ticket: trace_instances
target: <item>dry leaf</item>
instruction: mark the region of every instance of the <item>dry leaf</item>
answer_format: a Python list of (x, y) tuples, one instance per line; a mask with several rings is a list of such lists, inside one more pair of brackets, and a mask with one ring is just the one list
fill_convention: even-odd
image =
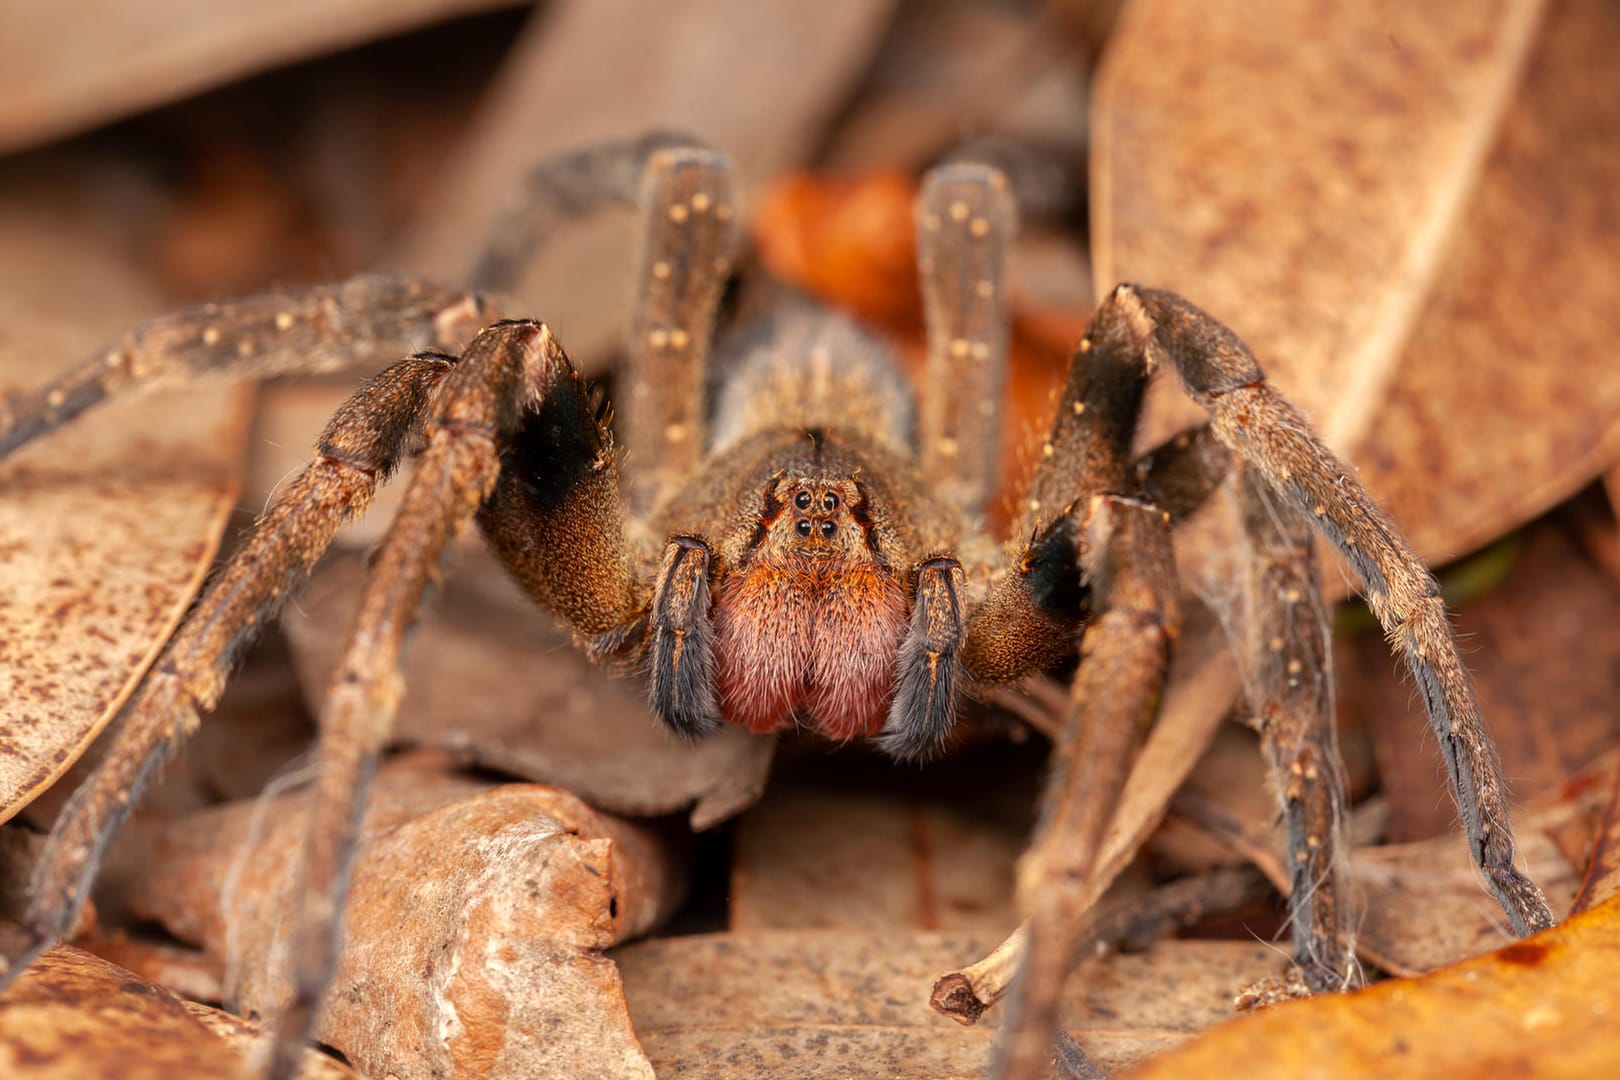
[[(1190, 0), (1142, 0), (1123, 9), (1099, 71), (1093, 99), (1093, 252), (1098, 286), (1129, 279), (1179, 291), (1238, 331), (1284, 394), (1306, 411), (1331, 445), (1352, 447), (1377, 405), (1479, 173), (1534, 36), (1542, 0), (1461, 0), (1423, 5), (1323, 7), (1308, 0), (1217, 6)], [(1201, 411), (1165, 384), (1150, 395), (1149, 420), (1140, 434), (1143, 447), (1201, 419)]]
[[(729, 899), (730, 928), (735, 931), (812, 928), (947, 930), (1005, 935), (1019, 923), (1013, 903), (1014, 865), (1026, 844), (1033, 824), (1036, 777), (1026, 767), (1001, 777), (1002, 783), (955, 784), (935, 782), (874, 790), (778, 780), (761, 803), (741, 819), (736, 829)], [(973, 764), (994, 769), (998, 756), (980, 752)]]
[(1584, 879), (1572, 905), (1572, 911), (1577, 913), (1608, 900), (1620, 892), (1620, 756), (1616, 756), (1608, 799), (1590, 846)]
[(1418, 979), (1385, 982), (1355, 994), (1323, 996), (1270, 1009), (1224, 1026), (1132, 1074), (1138, 1078), (1225, 1075), (1238, 1063), (1246, 1080), (1330, 1075), (1336, 1077), (1443, 1076), (1459, 1080), (1510, 1076), (1532, 1078), (1613, 1076), (1620, 1071), (1620, 1040), (1614, 1039), (1613, 988), (1620, 979), (1620, 900), (1612, 900), (1549, 931)]
[(1558, 0), (1551, 4), (1521, 85), (1387, 396), (1355, 454), (1364, 482), (1427, 557), (1443, 560), (1473, 549), (1566, 498), (1620, 456), (1620, 382), (1611, 347), (1620, 336), (1620, 306), (1613, 303), (1613, 282), (1620, 279), (1620, 224), (1612, 210), (1620, 185), (1620, 65), (1620, 11), (1603, 0)]
[[(657, 840), (644, 830), (593, 812), (567, 793), (531, 785), (498, 786), (441, 772), (431, 756), (394, 760), (380, 771), (368, 811), (350, 893), (345, 947), (317, 1034), (368, 1074), (414, 1076), (436, 1071), (496, 1076), (567, 1075), (650, 1076), (623, 1004), (616, 968), (599, 951), (652, 926), (666, 915), (681, 891), (681, 873)], [(125, 873), (109, 868), (103, 882), (124, 888), (136, 913), (160, 921), (181, 939), (200, 943), (226, 970), (225, 994), (248, 1016), (273, 1014), (288, 992), (279, 966), (289, 930), (289, 892), (302, 850), (305, 798), (293, 795), (221, 806), (176, 823), (133, 829), (119, 853)]]
[(503, 6), (502, 0), (407, 0), (385, 3), (369, 0), (281, 4), (270, 7), (252, 3), (222, 4), (208, 0), (145, 5), (80, 0), (68, 9), (36, 5), (6, 5), (0, 15), (0, 149), (9, 150), (93, 126), (259, 70), (377, 38), (463, 12)]
[[(65, 945), (45, 951), (0, 999), (0, 1073), (21, 1080), (172, 1080), (176, 1077), (244, 1076), (259, 1033), (254, 1025), (211, 1009), (183, 1001), (168, 991), (91, 954)], [(329, 1080), (356, 1076), (349, 1068), (310, 1049), (298, 1074), (304, 1080)]]
[[(89, 423), (54, 434), (0, 462), (0, 551), (5, 553), (0, 590), (0, 821), (10, 817), (60, 775), (109, 721), (181, 617), (207, 569), (234, 501), (246, 417), (244, 392), (215, 387), (165, 393), (106, 407)], [(109, 241), (91, 208), (70, 198), (75, 182), (47, 175), (24, 183), (12, 172), (0, 217), (0, 388), (27, 389), (125, 331), (158, 306), (149, 288)]]
[[(422, 616), (405, 658), (406, 694), (400, 709), (397, 734), (401, 742), (446, 748), (490, 768), (564, 788), (610, 812), (644, 817), (688, 809), (695, 828), (707, 828), (753, 804), (764, 787), (774, 740), (731, 725), (709, 738), (690, 744), (669, 733), (650, 712), (639, 677), (616, 677), (589, 663), (552, 616), (538, 609), (480, 547), (464, 551), (441, 592)], [(318, 704), (347, 633), (365, 566), (356, 554), (330, 557), (285, 622), (312, 705)]]
[[(899, 1079), (985, 1076), (992, 1059), (996, 1026), (961, 1027), (928, 1008), (929, 987), (939, 972), (994, 945), (993, 937), (900, 931), (800, 930), (692, 936), (639, 943), (616, 951), (636, 1025), (659, 1076), (827, 1078), (878, 1076)], [(1109, 1069), (1134, 1063), (1230, 1016), (1235, 992), (1284, 968), (1286, 959), (1262, 945), (1206, 942), (1168, 942), (1148, 953), (1103, 957), (1085, 964), (1070, 982), (1063, 1017), (1092, 1058)]]

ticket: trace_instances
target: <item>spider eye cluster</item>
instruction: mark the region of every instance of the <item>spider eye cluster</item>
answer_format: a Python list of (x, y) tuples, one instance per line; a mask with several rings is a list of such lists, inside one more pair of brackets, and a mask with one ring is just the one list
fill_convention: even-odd
[(839, 495), (833, 491), (822, 489), (801, 488), (792, 496), (792, 504), (798, 512), (794, 516), (793, 528), (798, 537), (805, 539), (819, 536), (823, 540), (832, 540), (838, 533), (839, 525), (835, 518), (843, 504)]

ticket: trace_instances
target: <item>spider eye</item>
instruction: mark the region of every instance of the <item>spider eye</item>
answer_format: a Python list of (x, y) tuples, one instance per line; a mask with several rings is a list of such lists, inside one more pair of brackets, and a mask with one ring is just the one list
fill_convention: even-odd
[(812, 502), (812, 498), (809, 492), (801, 490), (797, 494), (794, 499), (794, 503), (797, 508), (801, 510), (805, 510), (809, 508)]
[(829, 521), (823, 521), (820, 526), (820, 531), (823, 538), (829, 539), (833, 537), (837, 531), (837, 527), (836, 523)]
[(833, 512), (838, 508), (839, 502), (837, 495), (830, 493), (826, 493), (822, 499), (822, 509), (827, 512)]
[(799, 536), (804, 537), (808, 537), (811, 532), (811, 523), (807, 520), (801, 519), (796, 524), (796, 530)]

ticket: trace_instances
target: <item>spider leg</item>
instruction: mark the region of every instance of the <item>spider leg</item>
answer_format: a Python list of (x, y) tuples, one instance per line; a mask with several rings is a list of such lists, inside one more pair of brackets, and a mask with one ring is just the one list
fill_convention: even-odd
[[(1145, 387), (1145, 371), (1135, 352), (1117, 330), (1100, 338), (1099, 348), (1084, 340), (1069, 367), (1065, 387), (1014, 532), (1028, 538), (1009, 570), (970, 617), (962, 658), (967, 671), (977, 682), (1007, 683), (1050, 666), (1071, 653), (1087, 601), (1082, 576), (1075, 571), (1080, 553), (1079, 524), (1092, 494), (1140, 494), (1128, 455)], [(1173, 459), (1181, 452), (1165, 451)]]
[(312, 374), (369, 366), (426, 348), (457, 349), (493, 316), (491, 306), (480, 297), (410, 277), (377, 274), (357, 277), (337, 284), (263, 294), (242, 300), (198, 306), (161, 316), (136, 327), (116, 343), (40, 388), (0, 404), (0, 459), (117, 393), (209, 375), (244, 376), (263, 379), (292, 374)]
[(392, 730), (403, 683), (399, 663), (405, 638), (453, 538), (473, 520), (501, 474), (499, 448), (519, 429), (525, 408), (572, 371), (570, 363), (545, 326), (529, 321), (500, 323), (477, 336), (437, 393), (425, 449), (420, 454), (399, 511), (379, 551), (357, 609), (346, 650), (335, 671), (320, 722), (318, 761), (303, 862), (294, 899), (297, 921), (290, 944), (292, 1000), (280, 1019), (273, 1075), (289, 1076), (295, 1073), (302, 1046), (313, 1030), (321, 998), (334, 968), (341, 939), (342, 906), (371, 774)]
[[(1042, 824), (1019, 868), (1019, 895), (1030, 939), (1003, 1047), (1005, 1075), (1027, 1077), (1042, 1074), (1050, 1061), (1061, 991), (1078, 945), (1085, 938), (1087, 914), (1097, 898), (1091, 872), (1106, 828), (1142, 738), (1158, 706), (1179, 621), (1177, 587), (1167, 513), (1142, 496), (1130, 451), (1146, 383), (1146, 369), (1125, 324), (1105, 309), (1077, 351), (1018, 526), (1031, 540), (1008, 573), (970, 620), (964, 650), (965, 667), (976, 679), (1017, 673), (1070, 647), (1084, 605), (1093, 612), (1080, 640), (1081, 662), (1072, 688), (1066, 727), (1042, 804)], [(1185, 460), (1195, 445), (1192, 441), (1166, 452), (1166, 461)], [(1023, 636), (1033, 627), (1047, 636), (1033, 643)]]
[(1291, 870), (1289, 909), (1295, 960), (1307, 985), (1314, 991), (1343, 989), (1353, 981), (1352, 955), (1343, 943), (1337, 852), (1343, 812), (1339, 757), (1334, 724), (1330, 630), (1308, 524), (1290, 507), (1278, 505), (1253, 466), (1244, 466), (1239, 490), (1244, 524), (1252, 554), (1249, 585), (1248, 666), (1252, 680), (1250, 705), (1284, 817)]
[(1406, 540), (1345, 466), (1314, 434), (1304, 416), (1269, 385), (1249, 350), (1231, 331), (1176, 294), (1125, 285), (1116, 288), (1101, 308), (1128, 325), (1148, 360), (1173, 363), (1192, 397), (1211, 412), (1214, 434), (1251, 463), (1269, 486), (1333, 542), (1361, 578), (1369, 605), (1416, 678), (1448, 770), (1472, 854), (1516, 932), (1521, 935), (1551, 926), (1555, 920), (1538, 886), (1514, 865), (1515, 849), (1499, 762), (1482, 718), (1434, 578)]
[(480, 291), (507, 293), (514, 290), (526, 266), (557, 229), (607, 208), (635, 206), (649, 159), (661, 151), (702, 145), (690, 136), (666, 132), (650, 132), (633, 139), (604, 142), (542, 161), (526, 177), (522, 194), (495, 225), (468, 279)]
[(1141, 741), (1157, 711), (1178, 626), (1177, 583), (1165, 512), (1143, 499), (1120, 494), (1094, 494), (1077, 515), (1081, 573), (1090, 587), (1093, 615), (1080, 642), (1081, 661), (1073, 684), (1066, 737), (1059, 747), (1042, 805), (1042, 823), (1030, 848), (1020, 862), (1018, 893), (1028, 924), (1029, 944), (1002, 1046), (1004, 1076), (1025, 1078), (1042, 1075), (1051, 1057), (1063, 987), (1088, 928), (1087, 917), (1097, 899), (1092, 870), (1105, 833)]
[(1218, 439), (1207, 424), (1173, 436), (1138, 459), (1134, 466), (1139, 485), (1145, 496), (1170, 515), (1172, 525), (1179, 525), (1201, 507), (1226, 478), (1231, 467), (1232, 453)]
[(926, 318), (927, 353), (918, 438), (923, 475), (953, 503), (981, 516), (994, 492), (1001, 435), (1001, 411), (1007, 374), (1008, 315), (1005, 288), (1007, 250), (1016, 229), (1016, 204), (1005, 176), (988, 165), (958, 161), (932, 170), (925, 180), (917, 204), (918, 262)]
[(708, 360), (716, 311), (729, 273), (735, 228), (729, 164), (725, 156), (698, 146), (661, 148), (649, 157), (639, 192), (643, 233), (627, 359), (621, 382), (629, 391), (618, 396), (625, 415), (626, 448), (635, 469), (628, 497), (633, 508), (645, 514), (696, 472), (706, 445)]
[(343, 523), (363, 513), (379, 485), (420, 439), (427, 403), (455, 362), (447, 357), (426, 353), (398, 362), (371, 379), (339, 409), (321, 436), (315, 456), (300, 476), (281, 491), (227, 564), (211, 580), (108, 735), (113, 750), (65, 805), (34, 872), (26, 921), (26, 952), (6, 956), (0, 984), (8, 982), (41, 950), (65, 931), (82, 905), (107, 846), (167, 757), (196, 727), (199, 711), (210, 709), (218, 699), (234, 660), (313, 566)]

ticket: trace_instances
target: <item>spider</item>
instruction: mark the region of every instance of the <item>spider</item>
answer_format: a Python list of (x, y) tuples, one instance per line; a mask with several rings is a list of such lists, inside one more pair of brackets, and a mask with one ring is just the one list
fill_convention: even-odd
[[(464, 292), (409, 277), (377, 276), (184, 311), (143, 325), (107, 351), (0, 413), (0, 455), (52, 429), (116, 391), (215, 371), (267, 376), (330, 370), (409, 353), (368, 380), (331, 418), (305, 471), (281, 491), (199, 598), (116, 722), (108, 755), (62, 811), (34, 876), (26, 924), (7, 948), (9, 980), (72, 922), (111, 839), (163, 761), (216, 702), (236, 657), (404, 458), (417, 466), (376, 560), (325, 702), (301, 890), (305, 907), (291, 948), (294, 1000), (281, 1021), (284, 1048), (307, 1039), (339, 945), (339, 912), (368, 778), (393, 729), (403, 642), (452, 539), (474, 521), (515, 580), (569, 625), (590, 656), (644, 672), (652, 712), (675, 733), (695, 740), (730, 722), (764, 732), (800, 724), (836, 741), (870, 737), (896, 758), (928, 758), (950, 740), (962, 697), (1047, 669), (1079, 649), (1070, 741), (1060, 753), (1041, 833), (1020, 874), (1029, 937), (1019, 1029), (1050, 1049), (1057, 994), (1084, 913), (1076, 897), (1118, 784), (1093, 774), (1091, 762), (1123, 754), (1154, 712), (1179, 624), (1169, 530), (1224, 480), (1234, 450), (1246, 527), (1261, 567), (1262, 738), (1277, 776), (1295, 869), (1295, 958), (1315, 990), (1346, 982), (1332, 884), (1332, 718), (1309, 698), (1326, 680), (1289, 677), (1325, 664), (1306, 522), (1312, 522), (1350, 561), (1395, 650), (1409, 663), (1428, 708), (1478, 867), (1520, 935), (1553, 923), (1542, 893), (1515, 865), (1504, 785), (1433, 578), (1388, 518), (1276, 390), (1234, 333), (1175, 293), (1121, 284), (1105, 298), (1077, 349), (1010, 547), (987, 535), (983, 516), (993, 493), (1007, 334), (1004, 262), (1018, 213), (1006, 178), (992, 167), (962, 159), (935, 168), (920, 192), (916, 222), (929, 347), (919, 406), (887, 349), (846, 319), (803, 302), (782, 303), (711, 351), (720, 296), (732, 270), (735, 218), (726, 158), (694, 142), (662, 135), (577, 153), (536, 170), (525, 206), (501, 225)], [(611, 203), (637, 206), (643, 234), (623, 398), (622, 448), (609, 416), (544, 323), (497, 319), (494, 301), (554, 225)], [(1148, 375), (1170, 366), (1212, 421), (1134, 462), (1129, 452)]]

